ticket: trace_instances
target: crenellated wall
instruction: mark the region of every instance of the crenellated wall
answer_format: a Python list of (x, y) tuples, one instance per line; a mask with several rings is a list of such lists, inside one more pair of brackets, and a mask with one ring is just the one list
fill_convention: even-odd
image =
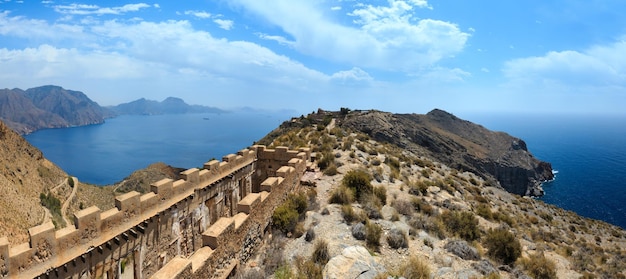
[(119, 278), (123, 275), (135, 278), (215, 278), (228, 273), (249, 256), (252, 249), (260, 240), (269, 223), (273, 210), (285, 197), (287, 193), (297, 187), (311, 157), (310, 150), (305, 148), (296, 151), (281, 147), (269, 150), (264, 146), (253, 146), (237, 153), (224, 156), (221, 161), (213, 160), (204, 164), (203, 169), (192, 168), (181, 172), (183, 179), (177, 180), (165, 179), (152, 183), (150, 193), (142, 194), (134, 191), (116, 197), (114, 208), (104, 211), (94, 206), (74, 213), (74, 225), (55, 231), (54, 226), (51, 222), (29, 229), (30, 242), (10, 247), (7, 237), (0, 238), (0, 278)]

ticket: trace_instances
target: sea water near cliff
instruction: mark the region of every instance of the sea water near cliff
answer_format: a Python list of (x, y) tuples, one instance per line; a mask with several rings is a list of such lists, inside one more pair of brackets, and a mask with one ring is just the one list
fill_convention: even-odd
[[(105, 124), (63, 129), (42, 130), (26, 136), (29, 141), (44, 152), (45, 156), (82, 181), (100, 185), (111, 184), (121, 180), (134, 171), (155, 162), (161, 161), (174, 166), (186, 168), (199, 167), (210, 158), (218, 158), (251, 145), (291, 116), (286, 113), (229, 113), (225, 114), (196, 114), (137, 116), (122, 116), (108, 120)], [(531, 153), (542, 160), (550, 162), (558, 172), (554, 181), (544, 184), (546, 194), (541, 200), (574, 211), (581, 215), (605, 221), (626, 228), (626, 117), (541, 115), (483, 115), (456, 115), (492, 130), (503, 131), (525, 140)]]
[(291, 116), (287, 113), (247, 112), (216, 114), (181, 114), (159, 115), (125, 115), (106, 120), (104, 124), (58, 129), (41, 130), (24, 137), (32, 144), (44, 152), (44, 156), (58, 165), (69, 174), (76, 177), (81, 181), (98, 185), (108, 185), (120, 181), (134, 171), (156, 162), (162, 162), (177, 167), (185, 168), (200, 167), (206, 162), (213, 158), (220, 160), (225, 155), (236, 152), (253, 144)]
[(478, 123), (491, 130), (504, 131), (525, 141), (530, 152), (539, 159), (550, 162), (556, 172), (556, 179), (543, 185), (546, 194), (541, 200), (590, 218), (599, 219), (626, 229), (626, 116), (552, 115), (477, 115), (461, 116), (473, 122)]

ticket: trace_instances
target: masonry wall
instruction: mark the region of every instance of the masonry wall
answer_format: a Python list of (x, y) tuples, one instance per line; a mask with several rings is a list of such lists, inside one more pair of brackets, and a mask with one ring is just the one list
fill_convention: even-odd
[(310, 150), (291, 151), (285, 148), (267, 149), (263, 146), (255, 146), (223, 157), (221, 162), (215, 160), (205, 163), (202, 170), (192, 168), (181, 173), (184, 179), (176, 181), (166, 179), (152, 183), (150, 192), (142, 195), (134, 191), (116, 197), (115, 208), (103, 212), (94, 206), (75, 213), (75, 225), (56, 231), (51, 222), (29, 229), (30, 241), (10, 248), (6, 238), (0, 238), (0, 278), (118, 278), (122, 275), (132, 274), (132, 278), (217, 278), (221, 272), (231, 271), (239, 262), (249, 257), (253, 247), (257, 244), (269, 222), (273, 210), (285, 197), (286, 193), (298, 185), (310, 156)]

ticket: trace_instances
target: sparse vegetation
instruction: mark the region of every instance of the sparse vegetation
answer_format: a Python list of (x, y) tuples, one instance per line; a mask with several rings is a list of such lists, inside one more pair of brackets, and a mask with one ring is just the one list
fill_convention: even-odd
[(368, 172), (360, 169), (358, 170), (354, 170), (348, 171), (345, 175), (342, 180), (342, 185), (354, 191), (356, 199), (361, 199), (359, 198), (367, 193), (371, 193), (373, 190), (371, 183), (372, 179)]
[(367, 246), (374, 249), (378, 249), (380, 245), (380, 238), (382, 234), (382, 228), (378, 224), (371, 222), (367, 222), (365, 225), (365, 238)]
[(534, 255), (532, 255), (528, 258), (524, 258), (520, 261), (528, 275), (535, 279), (557, 279), (556, 267), (555, 263), (551, 260), (547, 259), (543, 253), (537, 253)]
[(468, 241), (472, 241), (480, 238), (480, 232), (478, 228), (478, 221), (475, 217), (471, 212), (461, 211), (463, 212), (455, 211), (445, 211), (440, 217), (446, 227), (450, 233)]
[(499, 228), (495, 229), (490, 229), (487, 234), (484, 241), (484, 245), (488, 250), (488, 255), (494, 260), (500, 263), (508, 265), (514, 263), (521, 254), (521, 246), (518, 239), (510, 232), (503, 228)]

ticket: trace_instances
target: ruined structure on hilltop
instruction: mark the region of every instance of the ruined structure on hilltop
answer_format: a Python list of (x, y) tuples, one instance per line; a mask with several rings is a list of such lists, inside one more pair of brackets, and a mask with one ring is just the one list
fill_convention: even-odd
[(0, 278), (119, 278), (123, 275), (135, 278), (212, 278), (225, 277), (252, 254), (252, 249), (267, 231), (273, 210), (283, 200), (287, 193), (299, 185), (303, 174), (310, 165), (311, 151), (305, 148), (295, 151), (282, 147), (267, 149), (263, 146), (254, 146), (226, 156), (220, 162), (215, 160), (205, 163), (202, 170), (192, 168), (181, 173), (184, 179), (176, 181), (165, 179), (151, 184), (152, 191), (143, 195), (134, 191), (116, 197), (114, 208), (103, 212), (95, 206), (76, 212), (73, 225), (57, 231), (51, 222), (29, 229), (30, 241), (10, 248), (7, 237), (0, 238)]

